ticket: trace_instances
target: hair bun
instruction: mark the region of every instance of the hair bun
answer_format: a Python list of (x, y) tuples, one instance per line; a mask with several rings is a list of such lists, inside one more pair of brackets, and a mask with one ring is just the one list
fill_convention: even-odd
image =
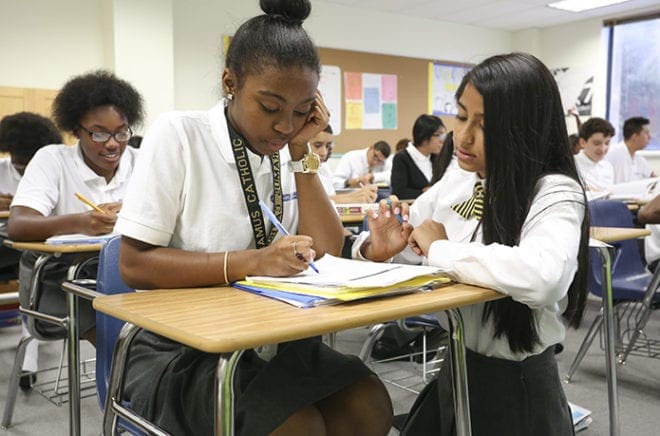
[(310, 14), (311, 10), (311, 4), (310, 0), (260, 0), (260, 7), (267, 15), (278, 15), (283, 17), (286, 21), (302, 23)]

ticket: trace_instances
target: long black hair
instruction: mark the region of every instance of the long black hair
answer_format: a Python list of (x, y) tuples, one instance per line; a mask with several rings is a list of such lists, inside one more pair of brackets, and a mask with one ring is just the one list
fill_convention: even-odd
[[(484, 101), (484, 145), (486, 161), (486, 193), (482, 222), (484, 243), (498, 243), (510, 246), (519, 245), (521, 231), (536, 192), (537, 183), (541, 177), (551, 174), (564, 174), (580, 184), (578, 174), (568, 140), (563, 109), (556, 81), (543, 63), (532, 55), (519, 53), (489, 57), (465, 75), (456, 93), (458, 100), (469, 83), (477, 89)], [(496, 336), (506, 335), (512, 351), (531, 351), (540, 340), (531, 308), (510, 298), (486, 303), (483, 321), (493, 316)], [(577, 327), (581, 320), (586, 298), (589, 218), (586, 209), (586, 198), (583, 193), (585, 212), (578, 255), (578, 269), (568, 292), (568, 306), (564, 314), (570, 325)]]
[(250, 19), (241, 25), (232, 39), (228, 49), (225, 62), (228, 69), (232, 70), (237, 78), (237, 87), (241, 87), (245, 76), (261, 72), (267, 66), (289, 67), (294, 66), (305, 66), (320, 74), (320, 61), (315, 45), (307, 33), (302, 27), (302, 23), (309, 15), (311, 11), (311, 2), (307, 0), (260, 0), (260, 7), (266, 13)]

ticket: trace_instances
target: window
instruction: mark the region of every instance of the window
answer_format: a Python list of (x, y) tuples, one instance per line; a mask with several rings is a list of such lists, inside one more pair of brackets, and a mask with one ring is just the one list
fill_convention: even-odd
[(634, 116), (641, 116), (649, 119), (652, 138), (647, 150), (660, 151), (660, 15), (605, 23), (605, 34), (608, 44), (608, 57), (607, 118), (616, 128), (618, 140), (623, 140), (622, 127), (625, 120)]

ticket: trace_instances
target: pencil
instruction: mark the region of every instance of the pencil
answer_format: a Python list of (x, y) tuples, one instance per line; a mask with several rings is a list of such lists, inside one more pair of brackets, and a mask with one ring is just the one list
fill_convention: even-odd
[(106, 212), (91, 201), (81, 194), (79, 193), (75, 193), (76, 198), (98, 212), (105, 214)]

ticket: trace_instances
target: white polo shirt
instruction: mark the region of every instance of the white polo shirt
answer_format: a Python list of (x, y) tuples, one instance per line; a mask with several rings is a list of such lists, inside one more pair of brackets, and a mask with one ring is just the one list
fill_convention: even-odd
[(328, 196), (332, 196), (336, 195), (336, 191), (333, 185), (333, 176), (331, 171), (326, 163), (322, 163), (317, 174), (318, 174), (322, 184), (325, 191)]
[(14, 197), (11, 206), (25, 206), (36, 210), (45, 216), (52, 216), (85, 212), (91, 209), (74, 196), (77, 191), (97, 204), (121, 201), (131, 174), (137, 154), (137, 149), (127, 146), (122, 156), (115, 176), (108, 182), (85, 164), (79, 144), (72, 146), (67, 146), (63, 144), (47, 145), (38, 150), (28, 165)]
[(614, 183), (622, 183), (637, 180), (645, 179), (651, 177), (652, 171), (646, 159), (636, 152), (632, 157), (624, 141), (610, 148), (605, 158), (612, 164), (614, 173)]
[[(367, 155), (369, 148), (353, 150), (346, 153), (342, 156), (334, 172), (333, 184), (336, 189), (341, 189), (345, 187), (345, 184), (348, 179), (359, 177), (369, 173), (369, 165)], [(392, 153), (384, 162), (375, 166), (372, 171), (374, 178), (373, 184), (383, 183), (389, 185), (392, 166)]]
[[(143, 139), (138, 160), (115, 228), (117, 232), (149, 244), (199, 252), (214, 252), (255, 248), (254, 236), (227, 128), (223, 101), (208, 111), (171, 112), (161, 115), (153, 124)], [(281, 173), (284, 207), (282, 223), (293, 234), (297, 232), (298, 218), (297, 194), (294, 175), (285, 164), (291, 159), (286, 146), (280, 153)], [(249, 158), (259, 197), (271, 207), (273, 191), (270, 159), (248, 152)], [(266, 221), (266, 232), (270, 231), (271, 223)]]
[(10, 158), (4, 158), (0, 160), (0, 193), (5, 194), (15, 194), (16, 190), (21, 179), (21, 175), (16, 170), (13, 166)]
[(432, 177), (432, 162), (430, 156), (426, 156), (418, 150), (418, 148), (410, 141), (406, 149), (415, 164), (429, 182)]
[[(561, 342), (565, 336), (565, 329), (561, 315), (568, 303), (567, 292), (576, 271), (582, 221), (585, 211), (582, 189), (574, 180), (562, 175), (549, 175), (540, 179), (527, 217), (523, 225), (519, 244), (512, 247), (495, 243), (485, 245), (482, 241), (482, 228), (476, 218), (464, 219), (450, 207), (471, 197), (475, 183), (479, 180), (476, 173), (466, 176), (464, 171), (453, 171), (448, 173), (415, 201), (410, 210), (410, 223), (415, 227), (428, 218), (444, 224), (449, 240), (436, 240), (431, 245), (427, 260), (417, 256), (408, 248), (394, 258), (394, 262), (419, 263), (424, 261), (447, 271), (456, 281), (493, 289), (529, 306), (535, 314), (540, 342), (532, 352), (512, 352), (505, 336), (495, 337), (492, 317), (483, 325), (482, 320), (485, 302), (460, 308), (465, 327), (465, 343), (468, 348), (483, 355), (518, 361), (543, 351), (551, 345)], [(353, 248), (354, 258), (358, 248), (369, 234), (365, 232), (357, 238)]]
[(582, 179), (585, 188), (591, 191), (606, 191), (614, 184), (614, 171), (611, 163), (604, 159), (597, 162), (592, 161), (582, 150), (578, 154), (574, 156), (575, 163)]

